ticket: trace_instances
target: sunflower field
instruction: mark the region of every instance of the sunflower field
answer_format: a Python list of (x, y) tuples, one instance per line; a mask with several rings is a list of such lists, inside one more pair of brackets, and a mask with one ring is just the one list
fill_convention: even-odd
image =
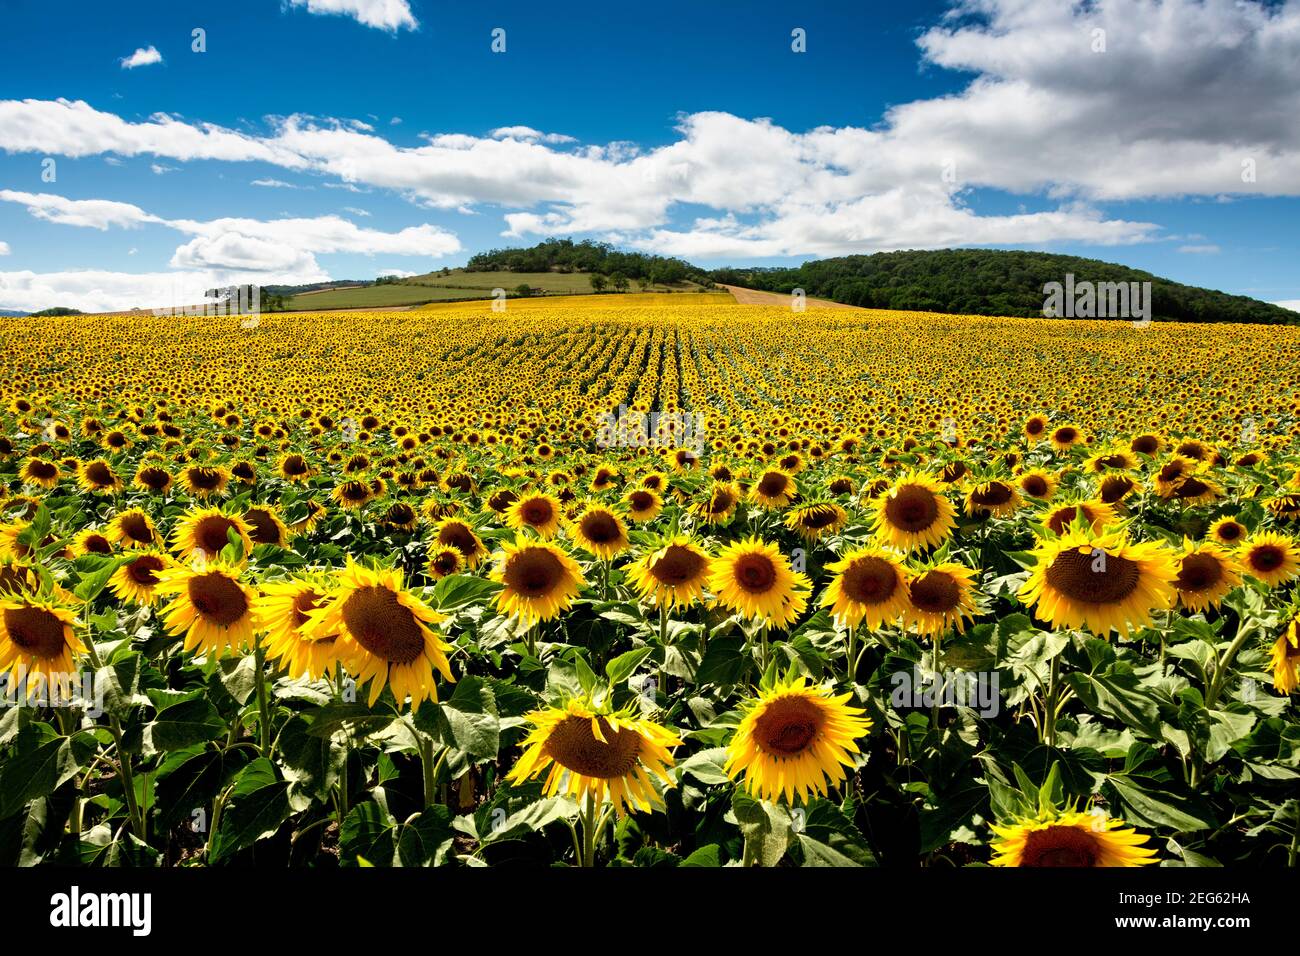
[(673, 294), (463, 303), (408, 311), (213, 317), (139, 314), (2, 319), (0, 388), (0, 864), (163, 867), (258, 866), (1202, 866), (1295, 867), (1300, 846), (1300, 606), (1300, 328), (1042, 320), (736, 305), (727, 296)]

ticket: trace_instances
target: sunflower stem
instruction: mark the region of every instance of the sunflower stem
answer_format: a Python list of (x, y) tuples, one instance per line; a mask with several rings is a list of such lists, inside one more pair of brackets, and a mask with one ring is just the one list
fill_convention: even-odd
[(941, 689), (939, 685), (940, 677), (940, 637), (936, 634), (933, 640), (931, 667), (933, 675), (934, 687), (934, 695), (931, 713), (931, 726), (939, 735), (939, 718)]
[(269, 758), (271, 747), (271, 731), (269, 715), (268, 698), (265, 676), (265, 652), (260, 634), (255, 641), (254, 653), (256, 677), (256, 689), (258, 712), (259, 735), (261, 755)]
[[(348, 802), (349, 793), (348, 764), (350, 756), (351, 733), (344, 733), (343, 758), (340, 770), (338, 789), (338, 824), (341, 829), (349, 811)], [(339, 702), (343, 702), (343, 670), (341, 662), (335, 664), (335, 685), (336, 697)], [(326, 754), (327, 758), (330, 742), (327, 738), (324, 742), (327, 749)]]
[[(123, 744), (123, 736), (120, 721), (111, 710), (108, 714), (109, 720), (109, 728), (114, 740), (117, 769), (123, 788), (132, 830), (135, 836), (143, 841), (147, 840), (144, 821), (136, 799), (133, 770)], [(83, 613), (85, 619), (86, 643), (87, 652), (96, 671), (101, 670), (103, 666), (95, 645), (93, 632), (89, 622), (89, 604)]]
[(1056, 736), (1057, 700), (1060, 653), (1053, 656), (1051, 662), (1047, 692), (1047, 696), (1044, 702), (1043, 729), (1043, 742), (1050, 747), (1055, 747)]
[(444, 746), (440, 751), (435, 761), (433, 752), (434, 748), (433, 738), (421, 733), (420, 738), (420, 752), (423, 771), (424, 785), (425, 809), (431, 808), (438, 803), (438, 790), (437, 781), (450, 749)]
[(857, 630), (855, 626), (850, 626), (848, 630), (846, 661), (846, 680), (850, 685), (854, 683), (856, 675), (857, 664), (856, 657)]

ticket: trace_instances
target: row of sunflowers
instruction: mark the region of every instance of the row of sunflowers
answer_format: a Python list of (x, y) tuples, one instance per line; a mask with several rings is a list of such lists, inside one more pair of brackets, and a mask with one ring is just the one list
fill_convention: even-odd
[[(0, 391), (0, 663), (10, 704), (0, 711), (0, 855), (9, 862), (102, 865), (481, 865), (485, 864), (1021, 866), (1296, 865), (1299, 827), (1300, 724), (1293, 706), (1300, 661), (1293, 593), (1300, 570), (1300, 461), (1294, 454), (1296, 337), (1287, 329), (1137, 331), (1125, 325), (856, 312), (701, 306), (564, 310), (532, 303), (502, 317), (477, 306), (421, 313), (268, 317), (253, 330), (196, 318), (15, 319)], [(1278, 363), (1276, 398), (1242, 401), (1235, 384), (1265, 355)]]

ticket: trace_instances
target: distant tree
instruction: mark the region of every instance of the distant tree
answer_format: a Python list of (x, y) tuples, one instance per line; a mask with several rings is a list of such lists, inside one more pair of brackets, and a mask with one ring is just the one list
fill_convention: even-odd
[(605, 276), (599, 273), (592, 273), (589, 277), (589, 281), (594, 292), (598, 293), (606, 288), (607, 281)]
[(616, 271), (610, 277), (610, 283), (617, 292), (624, 292), (628, 287), (629, 281), (626, 275), (620, 271)]
[(532, 289), (527, 283), (522, 283), (516, 287), (515, 292), (517, 296), (524, 297), (528, 297), (532, 295)]

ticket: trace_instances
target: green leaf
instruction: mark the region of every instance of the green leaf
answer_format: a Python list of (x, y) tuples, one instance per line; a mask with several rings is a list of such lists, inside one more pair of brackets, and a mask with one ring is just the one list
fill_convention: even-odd
[(206, 698), (193, 698), (165, 707), (144, 729), (145, 753), (182, 749), (195, 744), (217, 739), (227, 733), (227, 726), (213, 705)]
[(606, 666), (606, 674), (612, 686), (625, 683), (636, 671), (643, 661), (653, 653), (653, 647), (642, 647), (619, 655), (608, 662)]
[(223, 811), (219, 825), (213, 839), (211, 861), (216, 863), (241, 850), (250, 847), (260, 840), (274, 835), (291, 815), (288, 781), (274, 779), (274, 767), (264, 758), (258, 758), (241, 773), (234, 790)]
[(708, 844), (697, 849), (684, 859), (680, 865), (686, 867), (718, 867), (722, 865), (720, 857), (720, 847), (716, 844)]
[(723, 769), (727, 758), (727, 749), (722, 747), (704, 749), (694, 754), (677, 766), (684, 774), (688, 774), (706, 785), (721, 785), (729, 783), (730, 779)]
[(1211, 812), (1190, 799), (1163, 791), (1151, 791), (1142, 788), (1130, 778), (1120, 775), (1109, 775), (1108, 781), (1118, 794), (1126, 809), (1125, 818), (1130, 822), (1140, 825), (1171, 828), (1177, 832), (1193, 832), (1217, 826)]
[(785, 855), (794, 840), (789, 812), (779, 805), (755, 799), (740, 787), (733, 792), (731, 810), (744, 838), (744, 861), (746, 865), (776, 866)]
[(434, 585), (432, 605), (442, 613), (450, 613), (469, 606), (487, 604), (502, 588), (501, 584), (473, 575), (456, 574), (443, 577)]

